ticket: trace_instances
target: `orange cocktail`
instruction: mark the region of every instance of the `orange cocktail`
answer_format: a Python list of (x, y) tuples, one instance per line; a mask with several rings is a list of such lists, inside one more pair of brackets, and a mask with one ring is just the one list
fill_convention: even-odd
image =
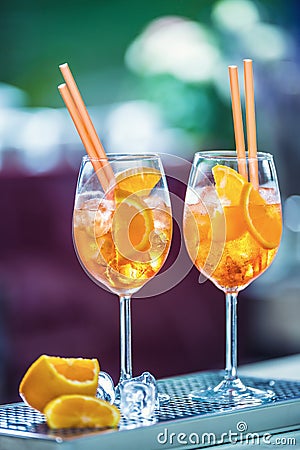
[[(152, 194), (141, 186), (138, 194), (115, 187), (113, 199), (104, 198), (89, 198), (85, 195), (78, 197), (76, 206), (74, 210), (74, 238), (78, 254), (83, 265), (90, 275), (97, 281), (107, 286), (110, 290), (119, 294), (123, 293), (130, 294), (134, 293), (159, 271), (165, 260), (170, 246), (172, 227), (170, 208), (159, 195)], [(160, 176), (155, 179), (153, 174), (152, 184), (156, 184)], [(150, 177), (149, 169), (145, 169), (146, 174)]]
[(199, 190), (192, 203), (186, 203), (184, 226), (184, 230), (187, 248), (192, 259), (199, 270), (221, 288), (228, 290), (241, 290), (268, 268), (277, 252), (279, 246), (282, 228), (281, 209), (277, 191), (270, 187), (262, 187), (257, 190), (232, 168), (218, 164), (212, 169), (215, 185), (206, 186)]
[[(158, 154), (136, 154), (128, 153), (107, 155), (90, 118), (68, 64), (59, 65), (65, 81), (58, 88), (89, 156), (83, 158), (78, 178), (73, 218), (73, 237), (77, 255), (85, 271), (98, 284), (103, 285), (119, 296), (120, 306), (120, 334), (121, 372), (117, 392), (118, 402), (120, 397), (122, 382), (132, 378), (131, 342), (131, 295), (135, 293), (160, 270), (167, 256), (171, 241), (172, 225), (170, 199), (162, 162)], [(167, 401), (167, 395), (157, 394), (159, 401)], [(149, 384), (153, 377), (149, 375), (144, 383)]]
[[(280, 243), (282, 228), (280, 197), (275, 168), (272, 155), (258, 152), (256, 157), (239, 157), (236, 152), (224, 151), (198, 152), (194, 158), (185, 201), (184, 222), (184, 234), (187, 250), (193, 262), (205, 277), (210, 279), (218, 288), (224, 291), (226, 298), (226, 366), (225, 377), (218, 386), (190, 393), (193, 398), (202, 401), (216, 402), (226, 407), (260, 404), (272, 400), (275, 394), (268, 389), (260, 390), (245, 386), (237, 376), (237, 297), (239, 292), (268, 268), (274, 259)], [(256, 170), (255, 183), (249, 182), (247, 174), (255, 164)], [(241, 175), (239, 171), (240, 167), (245, 167), (245, 174)]]
[[(131, 345), (131, 296), (135, 293), (159, 272), (167, 256), (170, 247), (172, 231), (172, 222), (170, 200), (167, 184), (161, 160), (157, 154), (111, 154), (102, 159), (94, 160), (87, 157), (83, 158), (79, 174), (73, 216), (73, 236), (77, 255), (84, 269), (94, 282), (119, 296), (120, 304), (120, 334), (121, 366), (120, 382), (132, 378)], [(120, 396), (119, 386), (115, 395)], [(107, 178), (108, 168), (112, 174)]]

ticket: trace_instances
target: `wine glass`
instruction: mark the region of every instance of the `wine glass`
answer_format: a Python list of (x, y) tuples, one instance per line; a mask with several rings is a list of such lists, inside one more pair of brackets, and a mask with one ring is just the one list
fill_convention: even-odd
[[(218, 386), (190, 393), (193, 399), (214, 402), (220, 405), (230, 406), (255, 405), (271, 401), (275, 396), (271, 390), (258, 390), (244, 385), (237, 374), (237, 299), (238, 293), (264, 272), (271, 264), (279, 247), (282, 230), (280, 195), (272, 154), (257, 152), (257, 158), (238, 158), (235, 151), (203, 151), (195, 154), (186, 194), (184, 216), (184, 236), (187, 249), (192, 261), (204, 277), (209, 279), (226, 294), (226, 362), (225, 377)], [(251, 183), (238, 173), (238, 169), (246, 166), (251, 176)]]
[(108, 154), (106, 159), (91, 160), (88, 156), (83, 157), (78, 178), (73, 217), (73, 236), (76, 253), (83, 268), (95, 283), (118, 295), (120, 304), (120, 333), (121, 367), (119, 383), (132, 378), (131, 333), (131, 297), (160, 270), (167, 256), (170, 246), (172, 230), (171, 208), (167, 184), (160, 158), (157, 154)]

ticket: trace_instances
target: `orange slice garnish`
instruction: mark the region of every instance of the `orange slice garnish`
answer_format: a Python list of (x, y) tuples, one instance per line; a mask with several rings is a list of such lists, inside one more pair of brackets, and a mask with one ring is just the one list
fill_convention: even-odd
[(151, 247), (150, 236), (154, 229), (154, 223), (152, 211), (143, 200), (136, 195), (119, 190), (116, 210), (114, 214), (112, 226), (112, 235), (117, 251), (124, 257), (130, 259), (136, 256), (136, 252), (145, 252)]
[(100, 370), (97, 359), (72, 358), (64, 358), (46, 355), (42, 355), (31, 365), (25, 374), (20, 384), (19, 392), (23, 400), (32, 407), (42, 412), (47, 403), (60, 395), (69, 394), (79, 394), (96, 396), (97, 387), (99, 370)]
[(53, 429), (72, 428), (76, 428), (117, 427), (120, 420), (120, 412), (117, 407), (103, 400), (98, 399), (94, 397), (82, 395), (63, 395), (53, 400), (47, 404), (44, 410), (48, 426)]
[(142, 198), (149, 196), (152, 190), (157, 184), (161, 178), (160, 172), (156, 169), (149, 167), (139, 167), (127, 169), (121, 172), (116, 175), (116, 185), (114, 191), (114, 196), (116, 204), (112, 225), (112, 237), (117, 251), (123, 257), (132, 260), (140, 261), (144, 260), (145, 255), (142, 255), (151, 248), (150, 236), (154, 229), (154, 222), (152, 210), (147, 205)]
[(224, 206), (223, 210), (224, 212), (226, 228), (226, 241), (235, 240), (239, 238), (247, 231), (247, 227), (244, 219), (243, 208), (242, 204), (237, 206)]
[(226, 241), (238, 239), (244, 232), (249, 231), (255, 240), (265, 249), (273, 249), (279, 246), (282, 230), (281, 210), (279, 204), (268, 204), (256, 189), (249, 183), (237, 172), (233, 169), (229, 167), (221, 165), (216, 165), (212, 170), (215, 181), (215, 187), (223, 209), (226, 225)]
[(227, 166), (221, 165), (217, 165), (212, 168), (212, 172), (214, 177), (216, 186), (216, 190), (222, 204), (223, 205), (228, 206), (239, 205), (241, 201), (241, 195), (243, 188), (246, 183), (245, 178), (233, 169)]
[(148, 196), (153, 188), (155, 187), (161, 178), (161, 173), (156, 169), (148, 167), (139, 167), (125, 170), (121, 172), (116, 175), (116, 186), (115, 190), (119, 190), (123, 191), (140, 196)]
[[(225, 218), (226, 232), (226, 241), (238, 239), (247, 229), (243, 216), (243, 207), (241, 203), (241, 197), (244, 186), (247, 184), (243, 176), (230, 167), (222, 165), (215, 165), (212, 170), (215, 181), (215, 187), (222, 206)], [(212, 218), (212, 220), (217, 219), (220, 213), (216, 212), (216, 218)], [(221, 225), (222, 221), (219, 220)]]
[(244, 209), (244, 216), (249, 231), (256, 241), (265, 249), (273, 249), (279, 246), (282, 232), (281, 208), (279, 204), (268, 204), (261, 196), (258, 191), (254, 189), (252, 183), (247, 183), (244, 187), (242, 194), (242, 202)]

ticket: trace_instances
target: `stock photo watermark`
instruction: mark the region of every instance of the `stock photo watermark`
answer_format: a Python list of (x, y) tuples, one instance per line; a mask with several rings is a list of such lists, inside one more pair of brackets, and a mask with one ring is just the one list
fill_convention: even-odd
[(235, 430), (231, 429), (219, 435), (213, 432), (205, 432), (201, 433), (193, 432), (189, 433), (179, 432), (170, 432), (167, 427), (161, 432), (157, 434), (157, 441), (162, 447), (165, 445), (174, 445), (175, 448), (179, 445), (185, 446), (190, 445), (203, 445), (208, 446), (225, 444), (226, 443), (234, 445), (236, 444), (245, 445), (254, 445), (291, 446), (296, 447), (297, 444), (296, 437), (272, 435), (271, 433), (267, 432), (260, 434), (256, 432), (248, 432), (248, 424), (244, 421), (240, 421), (236, 423)]

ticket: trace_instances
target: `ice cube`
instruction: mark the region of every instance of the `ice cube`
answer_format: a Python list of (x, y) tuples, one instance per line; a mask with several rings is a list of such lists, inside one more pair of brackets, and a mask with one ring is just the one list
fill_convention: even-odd
[(119, 386), (120, 398), (120, 408), (124, 417), (128, 419), (149, 419), (153, 418), (156, 409), (159, 405), (157, 387), (155, 378), (148, 372), (144, 372), (141, 376), (121, 382)]
[(166, 203), (161, 199), (158, 197), (154, 197), (156, 198), (149, 198), (145, 200), (145, 201), (152, 211), (154, 222), (154, 229), (157, 230), (170, 230), (170, 229), (172, 225), (172, 219), (170, 207), (168, 207)]
[(200, 200), (200, 196), (196, 190), (190, 187), (187, 187), (185, 201), (185, 203), (190, 205), (195, 204), (197, 204)]
[(96, 397), (103, 400), (107, 401), (112, 404), (114, 403), (115, 399), (115, 390), (113, 381), (109, 374), (105, 372), (101, 371), (99, 374), (98, 379), (98, 383)]
[(185, 203), (191, 206), (191, 209), (200, 214), (204, 215), (209, 214), (213, 214), (215, 210), (221, 210), (222, 208), (220, 200), (218, 197), (214, 186), (206, 186), (201, 188), (197, 187), (196, 189), (187, 188), (186, 200)]
[(161, 197), (158, 195), (152, 195), (147, 197), (143, 199), (149, 208), (154, 209), (159, 209), (166, 210), (167, 208), (167, 206), (164, 200), (163, 201), (164, 194), (162, 191), (162, 197)]
[(96, 193), (85, 193), (80, 195), (76, 198), (75, 205), (76, 209), (84, 209), (96, 211), (98, 209), (99, 201), (100, 203), (102, 197), (101, 196), (97, 197)]
[(221, 202), (223, 206), (227, 206), (231, 204), (231, 201), (226, 199), (227, 198), (222, 198), (222, 201), (219, 199), (215, 186), (204, 186), (206, 187), (202, 187), (199, 193), (203, 206), (205, 207), (207, 211), (211, 211), (213, 209), (219, 209), (221, 206)]
[(112, 223), (113, 214), (113, 210), (111, 204), (107, 202), (104, 204), (102, 201), (99, 205), (98, 209), (95, 214), (94, 232), (96, 237), (104, 235), (110, 230)]
[(278, 191), (279, 190), (274, 187), (269, 186), (259, 187), (259, 193), (264, 200), (269, 204), (280, 203), (280, 200)]

